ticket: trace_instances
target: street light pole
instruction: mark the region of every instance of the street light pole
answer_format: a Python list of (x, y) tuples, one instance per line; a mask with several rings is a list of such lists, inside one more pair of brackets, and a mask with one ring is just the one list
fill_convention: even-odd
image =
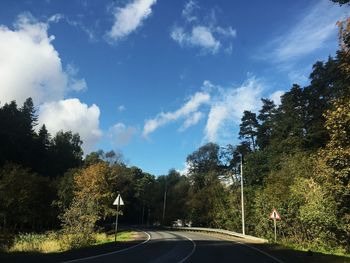
[[(240, 157), (240, 169), (241, 187), (241, 206), (242, 224), (242, 234), (245, 235), (245, 222), (244, 205), (244, 194), (243, 177), (243, 157), (242, 153), (239, 153)], [(225, 149), (229, 149), (228, 147), (220, 146), (218, 146)]]
[(245, 235), (245, 223), (244, 206), (244, 196), (243, 179), (243, 156), (240, 152), (241, 163), (240, 164), (240, 169), (241, 185), (241, 205), (242, 213), (241, 211), (242, 217), (242, 234)]
[(164, 226), (165, 217), (166, 207), (167, 191), (167, 183), (165, 186), (165, 189), (163, 201), (163, 210), (162, 219), (162, 223)]

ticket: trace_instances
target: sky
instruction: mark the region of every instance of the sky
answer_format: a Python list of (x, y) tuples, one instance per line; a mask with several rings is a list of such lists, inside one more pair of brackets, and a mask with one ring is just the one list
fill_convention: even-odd
[(295, 83), (305, 86), (309, 83), (308, 77), (315, 62), (333, 56), (338, 48), (337, 28), (336, 22), (349, 15), (349, 6), (340, 7), (327, 0), (253, 1), (201, 0), (72, 0), (68, 1), (52, 0), (0, 0), (0, 106), (15, 99), (20, 106), (28, 96), (33, 98), (39, 117), (39, 128), (44, 122), (51, 135), (60, 130), (78, 132), (83, 140), (84, 154), (100, 149), (107, 151), (113, 150), (122, 153), (128, 165), (134, 165), (151, 174), (164, 175), (172, 168), (186, 172), (186, 157), (205, 143), (214, 142), (219, 145), (238, 144), (239, 123), (244, 110), (258, 112), (261, 106), (261, 98), (272, 98), (277, 105), (280, 101), (280, 96)]

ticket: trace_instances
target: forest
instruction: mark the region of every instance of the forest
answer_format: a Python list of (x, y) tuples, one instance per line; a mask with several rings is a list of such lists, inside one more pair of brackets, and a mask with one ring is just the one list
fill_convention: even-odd
[(81, 147), (82, 142), (78, 134), (61, 131), (54, 135), (49, 134), (45, 126), (37, 127), (38, 119), (36, 109), (31, 98), (27, 99), (23, 105), (17, 105), (15, 101), (0, 105), (0, 222), (1, 233), (40, 232), (56, 230), (71, 234), (71, 246), (82, 246), (91, 242), (93, 232), (113, 223), (117, 210), (111, 205), (119, 191), (126, 205), (121, 210), (120, 222), (126, 224), (171, 225), (174, 220), (180, 219), (195, 226), (220, 228), (241, 232), (240, 162), (243, 157), (246, 234), (273, 239), (273, 224), (268, 215), (275, 207), (283, 218), (278, 223), (278, 238), (281, 243), (297, 245), (305, 249), (350, 252), (350, 20), (339, 23), (339, 49), (335, 56), (315, 63), (309, 78), (310, 85), (303, 87), (295, 83), (282, 97), (279, 105), (266, 98), (262, 98), (262, 107), (258, 112), (244, 111), (241, 121), (239, 134), (240, 144), (221, 147), (214, 143), (206, 144), (187, 156), (188, 172), (184, 176), (172, 168), (167, 175), (156, 176), (143, 172), (140, 168), (128, 166), (119, 153), (98, 151), (84, 155)]

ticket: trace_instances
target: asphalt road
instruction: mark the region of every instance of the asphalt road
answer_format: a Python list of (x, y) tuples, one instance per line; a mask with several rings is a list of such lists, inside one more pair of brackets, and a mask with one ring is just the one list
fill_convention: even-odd
[(177, 262), (213, 262), (217, 263), (222, 262), (254, 262), (271, 263), (282, 262), (271, 255), (251, 245), (224, 240), (202, 233), (174, 231), (145, 231), (145, 241), (126, 247), (116, 247), (116, 251), (89, 257), (81, 258), (77, 258), (66, 262), (87, 262), (91, 263), (104, 262), (148, 262), (157, 263), (164, 262), (168, 263)]

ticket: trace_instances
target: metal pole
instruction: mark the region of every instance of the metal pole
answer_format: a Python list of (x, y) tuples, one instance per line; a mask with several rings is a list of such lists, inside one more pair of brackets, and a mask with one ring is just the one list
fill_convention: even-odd
[(120, 202), (120, 198), (118, 201), (117, 210), (116, 219), (115, 234), (115, 243), (117, 241), (117, 237), (118, 223), (119, 208)]
[(165, 215), (166, 205), (167, 192), (167, 188), (165, 188), (165, 190), (163, 202), (163, 209), (162, 220), (164, 226)]
[(245, 223), (244, 206), (244, 197), (243, 180), (243, 158), (242, 154), (240, 154), (241, 160), (240, 170), (241, 178), (241, 201), (242, 217), (242, 234), (245, 235)]
[(276, 217), (274, 217), (274, 230), (275, 240), (275, 244), (277, 239), (276, 225)]

